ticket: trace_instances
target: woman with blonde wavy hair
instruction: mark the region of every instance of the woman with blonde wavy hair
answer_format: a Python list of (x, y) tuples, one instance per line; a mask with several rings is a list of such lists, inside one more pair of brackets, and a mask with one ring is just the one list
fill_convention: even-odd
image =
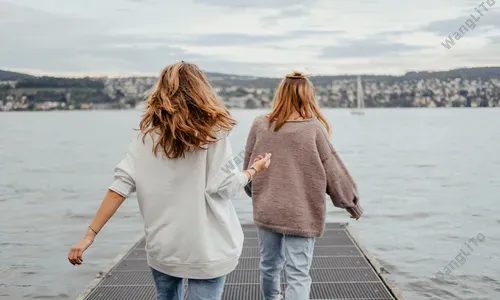
[(74, 265), (81, 265), (83, 252), (93, 243), (95, 237), (127, 197), (136, 192), (144, 224), (146, 243), (147, 261), (152, 270), (157, 293), (157, 300), (184, 300), (184, 279), (188, 279), (187, 300), (217, 300), (221, 298), (226, 274), (235, 269), (242, 250), (243, 234), (237, 215), (231, 201), (232, 196), (251, 181), (259, 173), (269, 167), (271, 155), (256, 156), (255, 161), (248, 169), (241, 172), (236, 169), (231, 171), (224, 167), (233, 157), (228, 135), (235, 123), (224, 106), (219, 100), (204, 74), (193, 64), (180, 62), (168, 66), (163, 70), (157, 83), (147, 99), (147, 109), (141, 120), (139, 136), (131, 142), (126, 156), (115, 168), (115, 177), (96, 215), (82, 239), (72, 247), (67, 259)]
[(355, 183), (329, 140), (330, 127), (315, 101), (313, 84), (302, 73), (295, 72), (286, 76), (281, 82), (275, 94), (273, 107), (270, 114), (258, 117), (254, 120), (247, 140), (244, 163), (244, 169), (265, 149), (274, 155), (273, 166), (245, 187), (247, 194), (252, 197), (254, 221), (259, 229), (260, 261), (260, 274), (262, 294), (265, 300), (281, 299), (280, 276), (283, 268), (287, 285), (285, 295), (287, 300), (308, 300), (312, 281), (309, 273), (316, 238), (322, 235), (324, 230), (326, 209), (325, 192), (329, 195), (335, 206), (346, 209), (352, 218), (357, 220), (362, 214)]

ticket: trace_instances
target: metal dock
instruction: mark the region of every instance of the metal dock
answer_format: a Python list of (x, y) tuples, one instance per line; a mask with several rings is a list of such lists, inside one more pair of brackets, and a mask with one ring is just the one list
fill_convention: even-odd
[[(326, 230), (322, 237), (317, 239), (311, 271), (312, 283), (310, 299), (324, 300), (331, 299), (383, 300), (394, 299), (400, 300), (404, 299), (399, 290), (381, 273), (379, 265), (364, 248), (356, 240), (346, 224), (331, 223), (326, 225)], [(151, 272), (146, 262), (145, 248), (145, 242), (142, 238), (108, 270), (100, 274), (86, 291), (77, 298), (81, 300), (155, 300), (155, 292)], [(261, 300), (259, 282), (259, 251), (256, 227), (252, 225), (243, 225), (245, 238), (243, 251), (238, 267), (227, 277), (223, 300)], [(285, 283), (282, 277), (283, 291), (285, 287)]]

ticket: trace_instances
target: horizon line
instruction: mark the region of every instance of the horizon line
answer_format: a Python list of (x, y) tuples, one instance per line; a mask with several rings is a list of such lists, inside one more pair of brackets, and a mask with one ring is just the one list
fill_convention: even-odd
[[(38, 77), (73, 78), (77, 79), (80, 78), (122, 78), (145, 77), (158, 77), (159, 72), (135, 72), (124, 75), (109, 73), (88, 73), (84, 74), (73, 72), (49, 72), (35, 69), (17, 68), (6, 68), (0, 67), (0, 71), (12, 72)], [(350, 76), (354, 77), (359, 76), (376, 76), (399, 77), (405, 76), (408, 73), (412, 72), (419, 73), (426, 72), (431, 73), (444, 72), (448, 72), (463, 69), (495, 68), (500, 68), (500, 66), (483, 66), (465, 67), (466, 66), (449, 69), (435, 70), (412, 70), (397, 74), (383, 73), (367, 73), (363, 74), (357, 73), (329, 74), (322, 74), (320, 73), (309, 76), (312, 77), (325, 77), (346, 76)], [(251, 75), (231, 73), (227, 73), (202, 70), (205, 73), (219, 74), (229, 76), (250, 77), (257, 78), (280, 79), (283, 77)]]

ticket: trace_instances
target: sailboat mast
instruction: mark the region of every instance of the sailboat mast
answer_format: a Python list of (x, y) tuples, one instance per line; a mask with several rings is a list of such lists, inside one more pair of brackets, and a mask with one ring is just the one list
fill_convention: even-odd
[(359, 75), (357, 78), (357, 108), (352, 110), (351, 113), (355, 115), (362, 115), (364, 114), (363, 110), (364, 106), (364, 95), (362, 86), (361, 82), (361, 78)]
[(357, 78), (357, 107), (358, 109), (362, 109), (364, 103), (362, 87), (361, 82), (361, 78), (359, 75)]

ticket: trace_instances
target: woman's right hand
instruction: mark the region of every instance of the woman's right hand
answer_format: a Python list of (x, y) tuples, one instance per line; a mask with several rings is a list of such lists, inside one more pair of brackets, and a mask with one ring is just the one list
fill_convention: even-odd
[(260, 172), (268, 168), (271, 162), (271, 153), (266, 153), (264, 157), (261, 155), (257, 156), (254, 161), (251, 167), (255, 168), (258, 171), (256, 172)]
[(72, 247), (68, 256), (68, 258), (69, 262), (73, 265), (79, 265), (83, 263), (83, 259), (82, 257), (85, 250), (93, 243), (93, 239), (92, 239), (88, 237), (84, 237)]

